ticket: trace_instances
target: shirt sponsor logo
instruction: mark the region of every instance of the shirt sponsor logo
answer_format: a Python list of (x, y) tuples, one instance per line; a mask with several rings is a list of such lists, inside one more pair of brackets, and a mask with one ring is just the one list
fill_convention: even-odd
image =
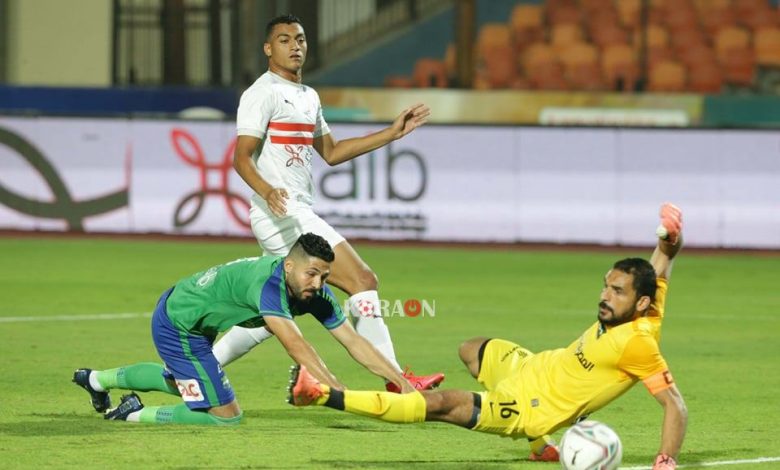
[(521, 360), (526, 357), (527, 353), (522, 349), (518, 346), (515, 346), (501, 357), (500, 362), (501, 362), (505, 361), (508, 357), (514, 353), (518, 353), (517, 354)]
[(582, 336), (578, 345), (574, 353), (575, 356), (581, 365), (586, 371), (590, 372), (595, 366), (595, 364), (587, 359), (584, 354), (583, 349), (583, 345), (584, 341)]
[(203, 395), (200, 388), (199, 384), (197, 380), (191, 379), (185, 380), (176, 380), (177, 387), (182, 398), (185, 402), (197, 402), (203, 400)]

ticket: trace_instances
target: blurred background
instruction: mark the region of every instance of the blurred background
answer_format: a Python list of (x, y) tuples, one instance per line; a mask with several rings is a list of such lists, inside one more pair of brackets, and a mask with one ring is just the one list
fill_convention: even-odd
[[(701, 235), (692, 241), (704, 246), (780, 247), (780, 138), (780, 11), (777, 0), (109, 0), (0, 0), (0, 228), (15, 230), (74, 230), (249, 235), (244, 219), (247, 190), (229, 167), (235, 114), (241, 92), (268, 68), (262, 49), (265, 24), (276, 15), (292, 13), (302, 18), (309, 47), (303, 82), (316, 88), (337, 138), (373, 131), (411, 103), (423, 101), (433, 109), (430, 126), (337, 172), (314, 165), (320, 212), (347, 234), (354, 237), (435, 240), (636, 243), (632, 219), (645, 220), (663, 199), (677, 199), (701, 215)], [(483, 228), (466, 237), (457, 226), (465, 217)], [(604, 234), (586, 225), (594, 216), (606, 224)], [(740, 235), (746, 226), (761, 235), (748, 239)], [(186, 197), (168, 193), (178, 181)], [(485, 202), (498, 209), (485, 215)]]

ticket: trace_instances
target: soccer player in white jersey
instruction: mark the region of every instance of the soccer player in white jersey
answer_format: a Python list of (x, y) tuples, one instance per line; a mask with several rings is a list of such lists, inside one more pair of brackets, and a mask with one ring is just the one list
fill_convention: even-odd
[[(424, 105), (418, 104), (404, 110), (389, 127), (369, 135), (338, 141), (332, 135), (323, 117), (319, 96), (315, 90), (302, 84), (302, 68), (306, 58), (307, 46), (305, 34), (299, 19), (291, 14), (272, 19), (267, 25), (264, 52), (269, 61), (269, 70), (257, 79), (242, 95), (237, 114), (237, 139), (233, 167), (255, 192), (251, 199), (250, 217), (252, 230), (265, 254), (280, 256), (286, 255), (301, 233), (312, 232), (326, 239), (333, 248), (336, 256), (328, 282), (347, 293), (357, 332), (368, 340), (400, 371), (390, 336), (381, 314), (377, 289), (377, 277), (346, 240), (311, 209), (314, 202), (311, 163), (315, 150), (331, 167), (381, 147), (404, 136), (425, 123), (431, 111)], [(214, 346), (214, 354), (222, 365), (227, 365), (273, 334), (265, 328), (248, 328), (234, 327)], [(440, 373), (419, 377), (407, 371), (404, 375), (418, 390), (436, 387), (445, 377)], [(388, 391), (398, 391), (394, 384), (387, 383)]]

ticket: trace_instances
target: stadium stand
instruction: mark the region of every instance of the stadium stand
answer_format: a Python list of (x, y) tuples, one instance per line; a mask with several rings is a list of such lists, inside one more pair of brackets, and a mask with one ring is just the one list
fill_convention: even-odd
[[(710, 93), (718, 93), (728, 86), (732, 88), (750, 87), (754, 84), (757, 66), (780, 67), (780, 14), (776, 5), (767, 0), (651, 0), (646, 15), (646, 28), (642, 27), (642, 0), (547, 0), (541, 3), (518, 2), (505, 22), (491, 22), (482, 25), (477, 34), (474, 89), (510, 88), (539, 90), (634, 91), (646, 81), (648, 91)], [(451, 44), (444, 58), (444, 74), (452, 84), (456, 63), (456, 51)], [(412, 80), (415, 86), (441, 86), (441, 72), (438, 67), (434, 80)], [(408, 82), (395, 78), (388, 86), (407, 86)], [(642, 80), (643, 70), (647, 70), (646, 80)]]

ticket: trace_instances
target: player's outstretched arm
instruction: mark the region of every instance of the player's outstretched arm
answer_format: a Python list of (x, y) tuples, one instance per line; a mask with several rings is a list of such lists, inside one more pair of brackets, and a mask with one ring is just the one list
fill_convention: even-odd
[(339, 390), (343, 390), (345, 388), (329, 370), (312, 346), (305, 340), (297, 326), (292, 320), (286, 318), (273, 316), (263, 316), (266, 322), (266, 326), (278, 339), (292, 359), (296, 362), (306, 367), (312, 375), (322, 383)]
[(664, 203), (661, 207), (659, 212), (660, 218), (660, 223), (656, 232), (658, 236), (658, 244), (651, 257), (650, 261), (655, 270), (657, 276), (669, 280), (671, 273), (673, 260), (682, 246), (682, 211), (676, 206), (670, 203)]
[(653, 468), (655, 470), (673, 470), (676, 466), (676, 462), (684, 437), (687, 425), (687, 410), (683, 399), (676, 385), (672, 384), (672, 386), (653, 395), (664, 408), (664, 415), (661, 446)]
[(283, 188), (275, 188), (266, 182), (258, 172), (252, 158), (254, 151), (261, 144), (261, 139), (252, 136), (244, 135), (240, 135), (237, 139), (233, 162), (234, 169), (242, 178), (255, 192), (266, 201), (271, 211), (278, 216), (283, 216), (286, 212), (286, 205), (285, 201), (288, 197), (287, 191)]
[(344, 322), (342, 325), (329, 331), (340, 342), (355, 360), (367, 369), (376, 375), (396, 384), (400, 388), (402, 393), (407, 393), (415, 390), (411, 385), (391, 363), (369, 342), (357, 333), (349, 322)]
[(392, 124), (392, 125), (378, 132), (364, 136), (337, 141), (333, 137), (331, 133), (315, 138), (313, 144), (316, 150), (328, 164), (332, 166), (352, 159), (381, 147), (408, 134), (425, 123), (430, 114), (430, 109), (423, 104), (416, 104), (402, 111)]

